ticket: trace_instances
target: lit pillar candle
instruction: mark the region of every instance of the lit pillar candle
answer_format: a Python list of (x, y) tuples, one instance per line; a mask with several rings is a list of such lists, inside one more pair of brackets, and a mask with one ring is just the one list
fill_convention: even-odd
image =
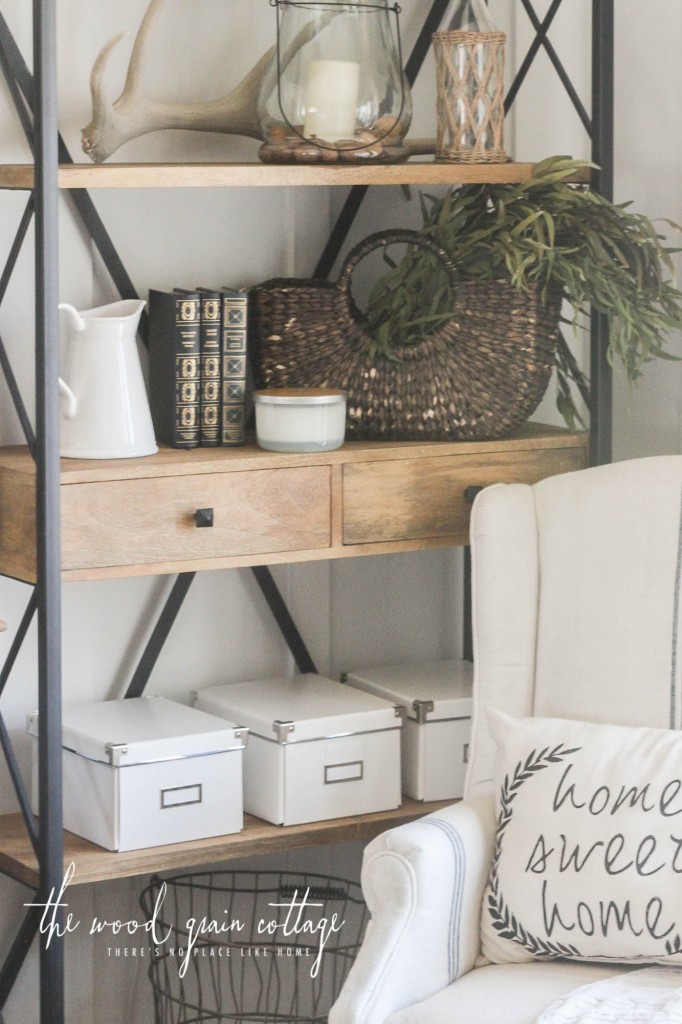
[(332, 142), (342, 139), (352, 139), (355, 135), (359, 82), (359, 64), (353, 62), (333, 60), (317, 60), (310, 63), (306, 93), (306, 113), (304, 125), (304, 135), (309, 138), (313, 136)]

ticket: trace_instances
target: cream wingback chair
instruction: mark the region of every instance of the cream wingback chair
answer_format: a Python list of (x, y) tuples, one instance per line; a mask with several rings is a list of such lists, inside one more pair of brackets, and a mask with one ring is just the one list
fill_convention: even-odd
[(478, 494), (472, 515), (475, 694), (471, 756), (464, 802), (383, 834), (366, 848), (362, 884), (372, 918), (365, 942), (329, 1018), (331, 1024), (531, 1024), (550, 1003), (579, 986), (629, 968), (580, 962), (554, 961), (490, 965), (480, 960), (480, 913), (492, 857), (495, 823), (492, 780), (495, 753), (485, 709), (492, 706), (513, 715), (680, 729), (682, 653), (680, 615), (682, 457), (664, 456), (629, 461), (549, 478), (535, 485), (495, 485)]

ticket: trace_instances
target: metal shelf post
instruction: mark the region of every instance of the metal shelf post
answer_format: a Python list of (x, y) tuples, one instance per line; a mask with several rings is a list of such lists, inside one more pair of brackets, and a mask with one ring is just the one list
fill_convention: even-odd
[[(599, 167), (594, 188), (611, 201), (614, 197), (614, 0), (593, 0), (592, 79), (592, 159)], [(593, 312), (591, 319), (591, 344), (590, 377), (591, 403), (590, 413), (591, 433), (591, 462), (594, 466), (612, 461), (612, 430), (613, 408), (612, 371), (606, 355), (608, 343), (608, 324), (605, 315)]]
[[(44, 903), (60, 892), (63, 880), (62, 771), (61, 732), (61, 610), (59, 428), (58, 384), (59, 364), (58, 303), (58, 120), (57, 105), (56, 0), (33, 0), (34, 63), (37, 102), (34, 123), (35, 145), (35, 253), (37, 500), (39, 731), (39, 842), (41, 887), (37, 903)], [(64, 1024), (64, 960), (63, 941), (54, 935), (49, 943), (43, 938), (40, 951), (40, 1024)], [(57, 910), (56, 922), (62, 922), (63, 910)]]

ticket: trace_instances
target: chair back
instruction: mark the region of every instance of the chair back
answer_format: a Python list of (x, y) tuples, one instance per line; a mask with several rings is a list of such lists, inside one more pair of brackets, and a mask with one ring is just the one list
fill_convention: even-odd
[(682, 456), (662, 456), (622, 462), (549, 478), (535, 485), (495, 485), (479, 494), (472, 513), (473, 603), (475, 680), (473, 726), (467, 796), (490, 787), (494, 769), (494, 746), (488, 734), (485, 708), (490, 705), (516, 716), (541, 716), (679, 729), (682, 725), (682, 647), (680, 585), (682, 569)]

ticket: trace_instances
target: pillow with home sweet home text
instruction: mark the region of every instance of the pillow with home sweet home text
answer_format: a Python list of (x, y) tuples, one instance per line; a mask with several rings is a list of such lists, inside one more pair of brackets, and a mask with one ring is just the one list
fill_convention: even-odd
[(493, 862), (482, 914), (482, 951), (492, 963), (524, 962), (538, 957), (637, 963), (682, 963), (682, 733), (671, 730), (601, 725), (558, 719), (514, 719), (499, 711), (489, 710), (490, 731), (498, 747), (496, 775), (497, 831)]

